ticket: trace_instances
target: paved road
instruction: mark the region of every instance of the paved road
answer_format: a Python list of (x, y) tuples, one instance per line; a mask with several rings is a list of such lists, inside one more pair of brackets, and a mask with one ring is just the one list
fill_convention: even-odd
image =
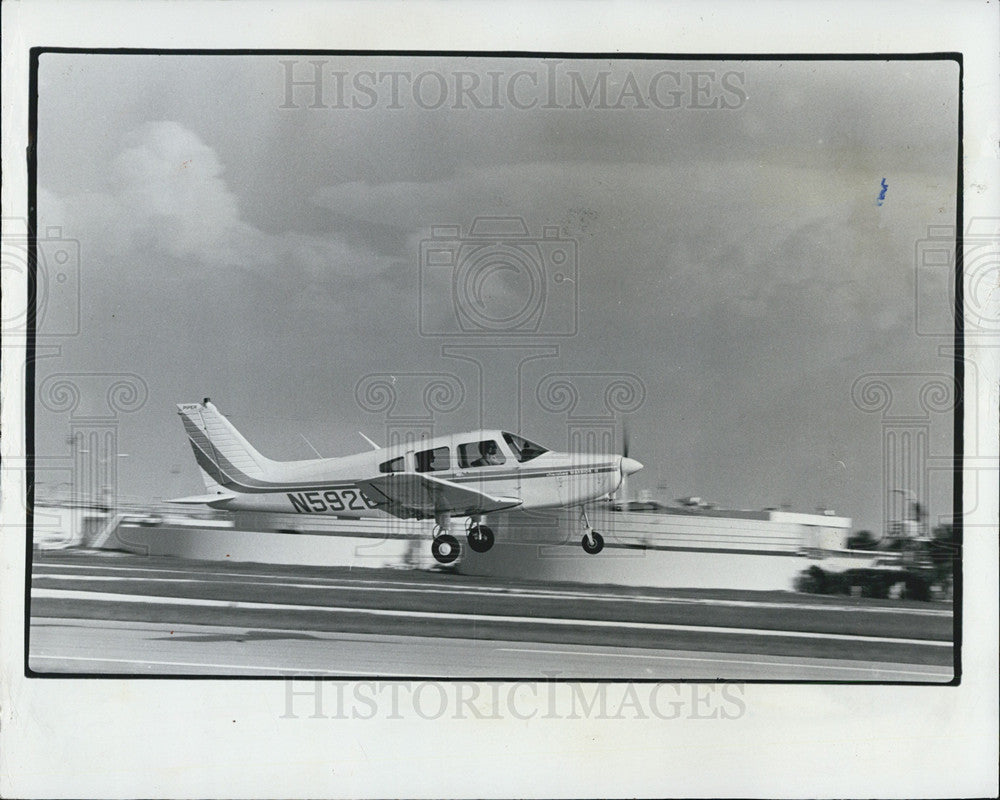
[(36, 553), (33, 569), (29, 666), (38, 673), (243, 676), (297, 674), (382, 677), (517, 678), (587, 678), (872, 681), (926, 682), (951, 680), (953, 622), (950, 606), (775, 593), (653, 589), (507, 581), (445, 573), (197, 562), (119, 554), (63, 551)]

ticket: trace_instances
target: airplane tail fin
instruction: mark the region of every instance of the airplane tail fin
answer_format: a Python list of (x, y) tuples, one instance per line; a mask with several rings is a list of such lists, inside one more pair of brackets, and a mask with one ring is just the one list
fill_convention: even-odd
[(203, 476), (209, 494), (225, 494), (242, 491), (252, 488), (266, 478), (268, 471), (276, 463), (260, 454), (217, 409), (207, 397), (202, 403), (178, 404), (177, 408)]

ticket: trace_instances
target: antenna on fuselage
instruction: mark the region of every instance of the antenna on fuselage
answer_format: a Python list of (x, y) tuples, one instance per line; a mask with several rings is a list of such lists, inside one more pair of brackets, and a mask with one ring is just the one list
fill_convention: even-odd
[(359, 431), (359, 435), (375, 450), (381, 449), (380, 445), (379, 445), (372, 440), (363, 433)]
[(319, 458), (324, 458), (315, 447), (311, 443), (304, 434), (300, 433), (300, 436)]

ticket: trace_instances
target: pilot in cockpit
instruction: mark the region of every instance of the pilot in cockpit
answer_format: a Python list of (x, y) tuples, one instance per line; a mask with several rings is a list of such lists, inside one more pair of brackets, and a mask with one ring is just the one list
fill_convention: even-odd
[(499, 451), (495, 442), (491, 440), (480, 443), (479, 449), (480, 453), (480, 457), (472, 463), (472, 467), (478, 467), (503, 464), (505, 460), (503, 455)]

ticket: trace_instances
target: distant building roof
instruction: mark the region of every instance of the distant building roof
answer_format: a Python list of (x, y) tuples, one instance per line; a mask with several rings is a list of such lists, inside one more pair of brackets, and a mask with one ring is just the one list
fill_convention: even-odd
[(793, 512), (773, 509), (753, 510), (726, 509), (714, 507), (688, 505), (684, 506), (667, 506), (652, 502), (633, 501), (615, 507), (621, 511), (638, 511), (652, 514), (717, 518), (759, 520), (839, 528), (850, 528), (852, 524), (851, 518), (826, 514)]

